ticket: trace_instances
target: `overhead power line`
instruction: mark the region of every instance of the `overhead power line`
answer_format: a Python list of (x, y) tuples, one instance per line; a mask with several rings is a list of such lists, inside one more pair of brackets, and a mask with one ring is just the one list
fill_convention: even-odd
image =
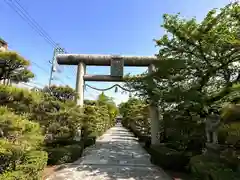
[[(37, 29), (39, 30), (43, 33), (41, 34), (44, 34), (45, 38), (46, 36), (48, 40), (50, 40), (53, 45), (54, 45), (55, 49), (60, 49), (64, 50), (64, 53), (68, 53), (64, 48), (60, 48), (59, 46), (50, 36), (32, 17), (27, 11), (19, 2), (20, 1), (14, 0), (23, 11), (29, 18), (27, 19), (30, 19), (31, 22), (35, 23), (35, 27), (39, 28)], [(50, 80), (51, 82), (53, 70), (54, 69), (53, 65), (54, 67), (54, 62), (50, 63), (52, 64), (52, 67), (50, 73)], [(65, 84), (64, 82), (59, 79), (56, 80), (58, 80), (64, 84)], [(67, 77), (66, 75), (67, 79), (69, 79), (68, 75)], [(76, 73), (75, 70), (74, 72)], [(50, 84), (52, 83), (48, 83)]]
[(48, 74), (50, 73), (45, 69), (38, 65), (37, 63), (33, 62), (31, 63), (40, 69), (44, 72)]
[[(34, 31), (35, 31), (42, 37), (52, 46), (55, 47), (55, 42), (51, 40), (52, 39), (48, 37), (50, 36), (46, 36), (46, 33), (40, 26), (29, 14), (18, 1), (12, 0), (14, 1), (8, 0), (4, 0), (7, 5), (13, 10), (26, 22), (31, 26)], [(33, 64), (48, 74), (50, 73), (45, 69), (36, 63), (32, 61), (32, 65)], [(20, 7), (20, 8), (16, 6), (13, 2), (13, 1), (17, 3)], [(35, 24), (33, 23), (31, 22), (35, 22)], [(35, 25), (36, 24), (38, 25)]]
[(56, 46), (57, 44), (50, 36), (36, 21), (36, 19), (35, 21), (32, 17), (27, 11), (19, 2), (20, 1), (14, 0), (18, 5), (25, 13), (29, 18), (31, 21), (32, 19), (32, 23), (33, 21), (36, 25), (41, 31), (42, 33), (43, 31), (43, 33), (51, 42), (53, 44)]
[[(44, 38), (47, 43), (53, 47), (55, 47), (57, 43), (55, 43), (49, 35), (43, 29), (29, 14), (26, 10), (18, 1), (14, 0), (4, 0), (6, 4), (18, 14), (24, 21), (30, 25), (32, 29), (40, 35), (40, 36)], [(19, 5), (16, 5), (17, 4)]]
[[(28, 12), (19, 1), (15, 0), (4, 0), (6, 4), (20, 16), (30, 27), (48, 43), (51, 47), (55, 48), (59, 47), (58, 45), (53, 39), (39, 24)], [(48, 71), (36, 63), (34, 62), (31, 63), (33, 64), (48, 74), (49, 74), (49, 71)], [(64, 82), (59, 79), (56, 80), (63, 82), (61, 83), (65, 84)], [(67, 53), (66, 51), (65, 49), (65, 53)], [(53, 64), (50, 65), (53, 66)], [(53, 67), (50, 68), (53, 69)], [(52, 75), (49, 76), (52, 77)], [(67, 77), (68, 79), (70, 78), (68, 77)], [(50, 73), (51, 75), (51, 70)]]
[[(37, 64), (38, 64), (32, 61), (31, 61), (31, 65), (33, 65), (35, 66), (47, 74), (49, 74), (49, 72), (44, 68)], [(10, 50), (13, 50), (13, 48), (10, 46)], [(8, 46), (9, 47), (9, 46)], [(9, 49), (9, 48), (8, 49)]]
[[(49, 74), (49, 72), (45, 69), (36, 63), (32, 61), (31, 60), (32, 65), (34, 65), (46, 73)], [(12, 48), (12, 47), (8, 45), (8, 50), (13, 50), (15, 48)]]

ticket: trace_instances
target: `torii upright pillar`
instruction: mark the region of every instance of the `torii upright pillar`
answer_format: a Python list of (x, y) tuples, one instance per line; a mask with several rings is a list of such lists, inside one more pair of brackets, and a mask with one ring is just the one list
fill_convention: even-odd
[[(150, 122), (151, 126), (151, 144), (155, 145), (159, 145), (160, 143), (159, 134), (160, 124), (159, 119), (160, 121), (159, 116), (159, 111), (157, 106), (152, 100), (149, 105), (149, 111), (151, 123)], [(150, 64), (152, 65), (149, 65), (148, 69), (148, 73), (152, 73), (154, 70), (154, 65)]]
[(77, 66), (77, 70), (76, 85), (76, 90), (77, 94), (76, 101), (77, 105), (81, 106), (82, 108), (84, 104), (84, 77), (86, 69), (86, 67), (84, 63), (83, 62), (79, 62), (79, 64)]

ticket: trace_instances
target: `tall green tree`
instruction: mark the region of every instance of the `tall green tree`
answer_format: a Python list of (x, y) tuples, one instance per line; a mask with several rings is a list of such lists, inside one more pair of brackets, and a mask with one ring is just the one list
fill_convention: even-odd
[(30, 62), (24, 58), (19, 55), (18, 53), (10, 51), (5, 51), (7, 52), (0, 52), (0, 59), (5, 63), (1, 65), (0, 70), (0, 80), (4, 80), (4, 83), (7, 83), (7, 81), (11, 80), (15, 82), (27, 82), (31, 79), (34, 78), (34, 74), (29, 70), (27, 69), (30, 64)]
[(103, 93), (102, 93), (98, 96), (97, 103), (98, 105), (103, 106), (107, 106), (110, 117), (111, 121), (112, 120), (116, 117), (118, 113), (118, 109), (114, 101), (113, 102), (113, 98), (107, 96)]
[(132, 129), (135, 129), (135, 131), (139, 131), (142, 135), (145, 134), (149, 135), (150, 133), (150, 122), (149, 115), (148, 104), (145, 102), (139, 99), (134, 98), (130, 98), (127, 102), (121, 103), (119, 106), (119, 111), (122, 116), (123, 116), (122, 123), (123, 125)]
[(29, 82), (31, 78), (32, 79), (34, 78), (34, 74), (29, 70), (24, 68), (25, 69), (22, 69), (12, 73), (9, 78), (10, 78), (10, 80), (17, 83), (22, 82)]
[[(240, 58), (240, 23), (239, 19), (240, 15), (240, 7), (239, 3), (232, 3), (219, 10), (215, 9), (211, 10), (200, 23), (195, 18), (189, 19), (180, 18), (180, 14), (174, 15), (165, 14), (163, 17), (163, 22), (162, 26), (165, 30), (166, 34), (159, 39), (155, 40), (156, 44), (159, 48), (159, 52), (157, 55), (158, 60), (155, 65), (155, 71), (150, 74), (144, 74), (139, 77), (128, 78), (127, 86), (132, 89), (138, 90), (137, 94), (141, 97), (155, 102), (159, 105), (167, 123), (178, 136), (174, 137), (184, 137), (184, 141), (189, 141), (194, 132), (203, 121), (199, 116), (205, 116), (205, 112), (209, 107), (220, 105), (224, 102), (224, 98), (232, 92), (234, 85), (240, 82), (239, 60)], [(205, 132), (199, 127), (200, 132)]]
[(47, 87), (47, 86), (43, 88), (44, 93), (45, 92), (49, 92), (52, 95), (56, 97), (58, 100), (63, 101), (73, 101), (77, 95), (76, 91), (72, 88), (67, 85), (68, 86), (59, 86), (53, 85), (49, 87)]
[(160, 50), (157, 56), (159, 60), (155, 65), (156, 71), (149, 76), (145, 75), (141, 79), (134, 78), (127, 84), (134, 89), (138, 89), (141, 95), (148, 98), (156, 97), (159, 102), (163, 101), (169, 103), (177, 105), (186, 104), (197, 102), (209, 106), (220, 100), (231, 92), (232, 86), (240, 81), (239, 61), (240, 55), (240, 23), (239, 19), (240, 11), (240, 7), (238, 3), (232, 3), (223, 8), (218, 11), (215, 9), (210, 11), (203, 20), (202, 22), (198, 22), (195, 18), (189, 20), (180, 18), (180, 15), (169, 15), (165, 14), (163, 17), (164, 21), (162, 26), (167, 32), (164, 36), (157, 40), (156, 43)]

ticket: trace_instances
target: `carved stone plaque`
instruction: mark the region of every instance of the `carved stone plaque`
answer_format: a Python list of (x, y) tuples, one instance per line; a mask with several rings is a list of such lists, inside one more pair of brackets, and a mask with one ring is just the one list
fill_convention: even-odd
[(111, 76), (117, 77), (121, 77), (123, 76), (124, 60), (122, 58), (118, 57), (115, 58), (114, 56), (111, 60)]

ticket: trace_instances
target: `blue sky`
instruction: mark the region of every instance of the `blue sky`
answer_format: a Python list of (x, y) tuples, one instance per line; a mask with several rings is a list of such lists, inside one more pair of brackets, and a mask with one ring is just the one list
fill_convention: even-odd
[[(222, 7), (231, 1), (229, 0), (201, 0), (197, 1), (191, 0), (99, 0), (43, 0), (39, 1), (27, 0), (17, 0), (51, 37), (54, 41), (58, 43), (70, 53), (97, 54), (141, 55), (154, 55), (158, 50), (155, 46), (153, 39), (158, 39), (164, 34), (164, 30), (160, 26), (162, 22), (162, 16), (164, 13), (173, 14), (180, 12), (182, 16), (187, 18), (196, 17), (199, 21), (204, 17), (207, 12), (213, 8), (217, 8)], [(0, 0), (0, 13), (1, 21), (0, 36), (9, 43), (9, 48), (16, 51), (29, 60), (37, 64), (47, 71), (47, 73), (32, 63), (31, 69), (36, 75), (35, 82), (42, 84), (48, 83), (50, 67), (48, 61), (52, 59), (53, 51), (52, 47), (40, 36), (13, 10), (6, 4), (6, 1), (12, 3), (14, 0)], [(75, 83), (76, 67), (71, 67), (63, 66), (61, 74), (54, 75), (66, 84), (75, 87)], [(87, 74), (109, 74), (109, 67), (87, 67)], [(108, 95), (114, 97), (117, 103), (124, 101), (128, 98), (127, 94), (116, 93), (112, 90), (105, 93)], [(89, 84), (98, 88), (107, 88), (115, 83), (97, 82), (86, 82)], [(124, 68), (125, 73), (138, 74), (143, 72), (146, 68)], [(100, 92), (92, 90), (88, 88), (85, 94), (85, 98), (90, 99), (94, 99)], [(59, 84), (63, 84), (55, 79), (52, 83)]]

